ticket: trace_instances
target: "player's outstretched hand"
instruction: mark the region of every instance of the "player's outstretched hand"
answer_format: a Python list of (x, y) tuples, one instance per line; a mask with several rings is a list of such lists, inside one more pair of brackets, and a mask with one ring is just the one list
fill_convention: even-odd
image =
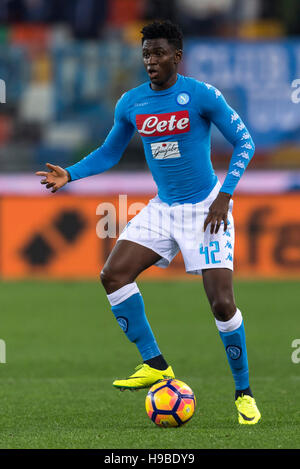
[(44, 178), (39, 182), (42, 184), (46, 184), (46, 189), (52, 189), (51, 192), (54, 193), (66, 184), (69, 180), (69, 176), (66, 170), (59, 166), (53, 165), (47, 162), (46, 165), (50, 171), (49, 172), (43, 171), (39, 171), (35, 174)]
[(209, 212), (205, 220), (204, 225), (204, 230), (205, 232), (209, 223), (211, 224), (210, 231), (211, 234), (218, 233), (222, 220), (224, 223), (224, 233), (227, 229), (228, 225), (228, 216), (229, 204), (231, 196), (230, 194), (220, 192), (216, 198), (209, 208)]

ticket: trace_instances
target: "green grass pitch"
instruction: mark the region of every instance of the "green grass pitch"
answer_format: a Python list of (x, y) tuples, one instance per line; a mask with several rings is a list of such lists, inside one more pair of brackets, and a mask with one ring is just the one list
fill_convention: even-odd
[(300, 339), (299, 316), (299, 283), (295, 281), (235, 281), (236, 301), (244, 316), (246, 328), (251, 384), (262, 415), (262, 421), (256, 426), (238, 426), (234, 401), (234, 386), (223, 348), (200, 281), (188, 281), (182, 282), (139, 282), (149, 319), (163, 354), (173, 367), (177, 377), (191, 386), (197, 397), (196, 414), (185, 427), (167, 429), (155, 427), (146, 414), (144, 404), (146, 391), (122, 393), (112, 387), (113, 378), (127, 376), (140, 361), (135, 346), (127, 341), (112, 314), (102, 287), (97, 282), (51, 282), (33, 281), (0, 283), (1, 312), (0, 337), (6, 344), (6, 364), (0, 364), (0, 395), (1, 399), (0, 428), (0, 448), (78, 448), (129, 449), (282, 448), (300, 448), (300, 408), (299, 403), (300, 365), (292, 361), (292, 340)]

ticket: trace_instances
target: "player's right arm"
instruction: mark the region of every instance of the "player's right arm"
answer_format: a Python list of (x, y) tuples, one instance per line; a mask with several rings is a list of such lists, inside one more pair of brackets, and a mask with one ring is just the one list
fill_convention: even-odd
[(198, 93), (199, 107), (201, 114), (211, 122), (215, 124), (224, 136), (233, 146), (233, 153), (232, 153), (227, 174), (217, 197), (211, 205), (207, 216), (204, 223), (204, 231), (210, 223), (211, 233), (217, 233), (222, 222), (224, 222), (224, 231), (227, 231), (227, 216), (229, 208), (229, 202), (238, 183), (254, 154), (255, 146), (250, 134), (237, 112), (229, 106), (221, 92), (213, 86), (206, 83), (202, 83), (198, 85)]
[(68, 182), (104, 172), (118, 163), (135, 130), (134, 125), (127, 119), (127, 93), (121, 97), (116, 106), (114, 124), (106, 139), (102, 145), (91, 153), (75, 164), (64, 169), (59, 166), (52, 165), (47, 162), (47, 166), (50, 172), (39, 171), (36, 174), (43, 177), (40, 184), (46, 184), (47, 189), (52, 189), (51, 192), (56, 192)]

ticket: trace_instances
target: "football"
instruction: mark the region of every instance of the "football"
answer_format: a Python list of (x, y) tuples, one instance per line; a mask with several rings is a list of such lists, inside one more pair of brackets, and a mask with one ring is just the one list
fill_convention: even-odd
[(152, 421), (157, 425), (161, 427), (178, 427), (188, 422), (192, 417), (194, 413), (196, 404), (196, 398), (191, 388), (185, 383), (176, 379), (165, 379), (167, 380), (162, 380), (152, 386), (147, 394), (145, 404), (147, 414)]

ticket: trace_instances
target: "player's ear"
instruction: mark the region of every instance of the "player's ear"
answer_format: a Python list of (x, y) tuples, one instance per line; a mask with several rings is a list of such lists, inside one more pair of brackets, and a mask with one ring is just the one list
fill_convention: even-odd
[(175, 64), (179, 64), (182, 59), (182, 53), (183, 53), (181, 49), (176, 49), (174, 57), (174, 62)]

